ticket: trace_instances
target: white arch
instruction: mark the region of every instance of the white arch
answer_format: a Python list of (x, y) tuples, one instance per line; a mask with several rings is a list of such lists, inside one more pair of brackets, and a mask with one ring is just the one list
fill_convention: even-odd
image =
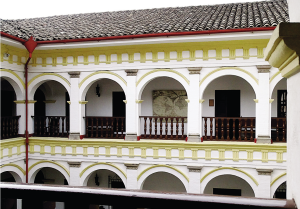
[(66, 170), (54, 163), (46, 162), (42, 162), (38, 164), (37, 164), (29, 170), (28, 175), (29, 183), (34, 183), (35, 178), (38, 172), (43, 168), (52, 168), (58, 171), (64, 176), (68, 183), (69, 185), (70, 181), (70, 178), (69, 173), (66, 172)]
[(257, 186), (253, 180), (249, 176), (244, 173), (237, 170), (229, 169), (222, 169), (220, 170), (216, 170), (215, 172), (211, 173), (207, 176), (205, 177), (201, 183), (200, 193), (203, 194), (206, 187), (210, 181), (216, 177), (224, 175), (231, 175), (239, 177), (246, 181), (250, 186), (252, 189), (256, 198), (257, 194)]
[(1, 173), (8, 172), (10, 172), (14, 178), (16, 182), (20, 183), (25, 182), (25, 176), (23, 172), (21, 170), (14, 166), (5, 166), (1, 168)]
[(16, 96), (16, 100), (24, 100), (25, 96), (25, 84), (21, 82), (19, 78), (15, 75), (17, 73), (12, 72), (9, 70), (3, 71), (5, 70), (1, 70), (1, 77), (7, 80), (12, 86), (15, 92)]
[(86, 94), (89, 89), (93, 83), (97, 81), (97, 80), (104, 79), (109, 79), (116, 82), (116, 83), (120, 85), (124, 92), (126, 98), (126, 92), (127, 86), (126, 88), (126, 83), (122, 82), (124, 81), (120, 79), (120, 78), (113, 74), (105, 73), (96, 73), (91, 76), (83, 80), (81, 85), (80, 88), (80, 97), (83, 102), (85, 99)]
[(88, 181), (93, 172), (97, 170), (108, 170), (115, 173), (116, 174), (121, 178), (126, 188), (127, 184), (127, 178), (120, 170), (113, 166), (108, 164), (96, 164), (94, 165), (90, 165), (92, 166), (87, 169), (86, 169), (80, 178), (81, 180), (81, 186), (87, 186)]
[(287, 181), (287, 175), (283, 175), (275, 181), (271, 186), (271, 197), (272, 199), (278, 187), (283, 183)]
[(188, 188), (189, 183), (187, 179), (180, 173), (174, 169), (172, 169), (168, 167), (158, 166), (160, 167), (155, 167), (151, 168), (142, 174), (138, 180), (138, 189), (142, 190), (142, 188), (146, 179), (152, 174), (159, 172), (163, 172), (171, 174), (178, 178), (183, 184), (187, 192), (189, 191)]
[(163, 77), (167, 77), (172, 78), (179, 82), (185, 89), (187, 93), (188, 97), (189, 95), (189, 84), (184, 78), (177, 74), (172, 72), (166, 71), (158, 71), (151, 73), (146, 76), (141, 80), (140, 81), (137, 86), (137, 93), (138, 99), (141, 99), (142, 93), (144, 89), (147, 85), (150, 82), (156, 78)]
[(256, 82), (253, 77), (252, 77), (248, 74), (240, 70), (234, 69), (224, 69), (217, 71), (208, 76), (203, 78), (204, 80), (202, 81), (201, 79), (200, 92), (200, 98), (203, 98), (203, 95), (206, 89), (211, 82), (216, 79), (220, 77), (230, 75), (237, 76), (244, 79), (247, 83), (248, 82), (253, 89), (256, 96), (257, 96), (258, 87), (258, 83), (256, 83)]
[(37, 76), (33, 78), (34, 79), (29, 81), (28, 92), (28, 99), (33, 101), (34, 95), (38, 87), (44, 83), (48, 81), (56, 81), (65, 87), (70, 96), (70, 92), (71, 88), (70, 85), (66, 79), (59, 75), (58, 77), (56, 74), (45, 74), (47, 75)]
[(270, 95), (269, 95), (271, 99), (272, 97), (272, 95), (275, 88), (278, 83), (283, 79), (285, 78), (280, 75), (282, 74), (279, 74), (271, 81), (270, 86)]

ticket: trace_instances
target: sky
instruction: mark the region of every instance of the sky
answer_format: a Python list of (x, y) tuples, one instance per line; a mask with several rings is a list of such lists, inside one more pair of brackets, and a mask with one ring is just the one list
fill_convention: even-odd
[(1, 6), (0, 19), (21, 19), (39, 17), (44, 17), (58, 15), (76, 14), (83, 13), (103, 12), (110, 11), (132, 10), (143, 9), (159, 8), (168, 7), (177, 7), (203, 5), (221, 4), (228, 3), (244, 2), (248, 2), (261, 1), (259, 0), (77, 0), (52, 0), (48, 1), (42, 0), (1, 0)]

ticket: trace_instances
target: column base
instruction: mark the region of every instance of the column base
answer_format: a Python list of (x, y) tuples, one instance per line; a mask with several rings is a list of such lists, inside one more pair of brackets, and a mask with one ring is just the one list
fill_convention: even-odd
[(69, 133), (69, 140), (80, 140), (80, 133)]
[(188, 139), (187, 142), (200, 142), (201, 141), (200, 136), (199, 134), (194, 134), (196, 135), (192, 134), (190, 135), (188, 135)]
[(271, 144), (272, 140), (271, 142), (271, 137), (269, 136), (258, 136), (256, 142), (256, 143), (263, 144), (261, 143), (267, 144)]
[(125, 141), (137, 141), (137, 134), (126, 134), (125, 137)]

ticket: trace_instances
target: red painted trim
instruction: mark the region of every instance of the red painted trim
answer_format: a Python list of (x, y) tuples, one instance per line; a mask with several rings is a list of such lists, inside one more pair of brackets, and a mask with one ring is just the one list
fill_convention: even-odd
[(13, 36), (4, 32), (1, 31), (1, 36), (5, 37), (18, 41), (22, 43), (25, 43), (26, 41), (26, 40), (19, 38), (15, 36)]
[(82, 140), (85, 136), (86, 135), (80, 135), (80, 139)]
[(141, 137), (142, 136), (137, 136), (137, 141), (140, 141)]
[[(198, 31), (178, 32), (160, 33), (146, 34), (130, 35), (120, 36), (102, 37), (86, 38), (76, 39), (56, 40), (40, 41), (36, 41), (38, 45), (39, 44), (43, 44), (64, 43), (75, 42), (96, 41), (108, 40), (123, 39), (144, 38), (153, 37), (172, 36), (189, 35), (210, 34), (222, 33), (243, 32), (262, 31), (266, 31), (273, 30), (277, 27), (274, 26), (270, 27), (249, 28), (237, 29), (233, 29), (213, 30)], [(3, 33), (3, 36), (19, 41), (23, 43), (26, 42), (26, 41), (17, 37), (1, 32), (1, 36)]]

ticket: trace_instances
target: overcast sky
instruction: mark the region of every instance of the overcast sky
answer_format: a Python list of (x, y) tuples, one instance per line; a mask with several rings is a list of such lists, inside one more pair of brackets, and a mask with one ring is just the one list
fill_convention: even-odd
[(43, 0), (1, 0), (1, 6), (0, 19), (19, 19), (50, 16), (71, 14), (86, 13), (99, 12), (112, 11), (129, 10), (144, 9), (155, 8), (184, 6), (205, 5), (242, 2), (249, 2), (260, 1), (258, 0), (77, 0), (51, 0), (47, 1)]

